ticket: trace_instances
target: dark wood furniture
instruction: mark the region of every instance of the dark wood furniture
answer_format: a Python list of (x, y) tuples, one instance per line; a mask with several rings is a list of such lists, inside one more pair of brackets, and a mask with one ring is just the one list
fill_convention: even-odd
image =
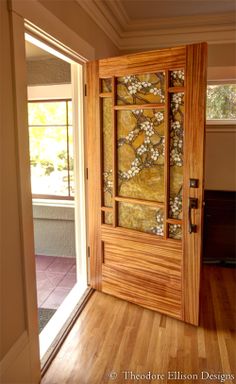
[(229, 264), (236, 264), (236, 192), (230, 191), (221, 191), (205, 190), (205, 201), (204, 224), (204, 238), (203, 257), (203, 261), (206, 262)]

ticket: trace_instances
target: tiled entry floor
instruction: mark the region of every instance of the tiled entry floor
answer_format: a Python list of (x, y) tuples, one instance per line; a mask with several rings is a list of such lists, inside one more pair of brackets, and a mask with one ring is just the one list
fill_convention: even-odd
[(46, 308), (57, 309), (61, 304), (72, 288), (76, 282), (76, 259), (69, 257), (62, 257), (46, 256), (36, 255), (36, 268), (37, 288), (38, 308)]

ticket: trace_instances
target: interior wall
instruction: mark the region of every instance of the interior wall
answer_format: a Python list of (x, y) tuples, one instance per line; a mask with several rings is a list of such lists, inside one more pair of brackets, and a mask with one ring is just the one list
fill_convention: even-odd
[[(33, 372), (32, 360), (37, 358), (30, 355), (30, 344), (34, 344), (34, 340), (29, 340), (28, 327), (26, 313), (26, 303), (27, 299), (25, 287), (26, 283), (24, 273), (26, 260), (25, 260), (23, 239), (22, 235), (23, 227), (21, 219), (21, 201), (19, 179), (19, 163), (17, 143), (17, 131), (15, 109), (14, 93), (16, 86), (14, 72), (19, 63), (14, 61), (10, 20), (9, 4), (7, 0), (0, 0), (0, 24), (1, 32), (0, 41), (1, 51), (0, 70), (1, 118), (0, 130), (1, 134), (1, 252), (1, 277), (0, 304), (1, 308), (0, 325), (0, 383), (8, 383), (37, 384), (39, 380), (31, 379), (39, 374)], [(93, 31), (89, 39), (91, 42), (96, 34), (101, 41), (96, 45), (96, 55), (100, 57), (104, 55), (113, 55), (117, 51), (113, 45), (90, 20), (86, 34), (89, 35), (89, 28)], [(46, 32), (50, 32), (50, 24), (53, 32), (56, 28), (65, 38), (65, 42), (73, 40), (74, 48), (80, 39), (79, 33), (76, 38), (72, 31), (58, 21), (54, 19), (54, 24), (50, 23), (50, 16), (48, 12), (45, 18), (48, 28)], [(29, 2), (12, 1), (17, 8), (17, 18), (24, 17), (38, 19), (33, 5), (39, 2), (33, 0), (29, 8)], [(54, 8), (60, 7), (59, 2), (52, 2), (52, 13)], [(85, 42), (83, 49), (92, 52)], [(74, 23), (83, 23), (74, 18)], [(23, 38), (23, 34), (19, 38), (20, 42)], [(29, 310), (36, 310), (32, 306)], [(37, 339), (37, 333), (33, 336)], [(68, 25), (70, 17), (68, 14)], [(81, 18), (86, 17), (81, 14)]]
[(224, 126), (219, 128), (219, 126), (209, 126), (206, 134), (205, 173), (205, 189), (214, 190), (232, 191), (236, 191), (236, 127)]
[(67, 25), (75, 32), (92, 46), (95, 48), (95, 59), (103, 58), (120, 54), (119, 50), (109, 38), (103, 31), (82, 8), (76, 1), (72, 0), (63, 1), (45, 0), (38, 0), (41, 4)]
[(14, 115), (14, 106), (13, 87), (14, 81), (12, 76), (13, 70), (9, 17), (6, 0), (0, 1), (1, 13), (1, 98), (1, 171), (1, 280), (1, 327), (0, 350), (0, 361), (11, 348), (11, 347), (23, 333), (26, 329), (25, 308), (26, 303), (25, 298), (23, 272), (23, 258), (20, 219), (19, 192), (18, 167), (18, 163), (16, 147), (16, 135)]

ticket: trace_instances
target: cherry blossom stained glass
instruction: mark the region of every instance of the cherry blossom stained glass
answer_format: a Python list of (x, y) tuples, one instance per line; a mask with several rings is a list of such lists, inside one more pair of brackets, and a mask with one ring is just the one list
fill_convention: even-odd
[(178, 70), (174, 70), (170, 72), (170, 86), (173, 87), (183, 87), (184, 85), (184, 70), (182, 69)]
[(108, 207), (112, 207), (113, 183), (113, 177), (112, 166), (113, 162), (112, 155), (113, 157), (112, 148), (112, 139), (113, 135), (112, 130), (112, 98), (102, 98), (102, 124), (103, 130), (102, 128), (103, 149), (102, 154), (103, 152), (103, 178), (104, 200), (104, 206)]
[(117, 77), (117, 105), (123, 105), (142, 104), (155, 103), (153, 104), (159, 103), (163, 104), (165, 101), (165, 72), (158, 72), (156, 73), (150, 73), (137, 75), (133, 75), (121, 77)]
[(171, 218), (182, 219), (182, 199), (183, 177), (183, 131), (184, 109), (184, 93), (172, 93), (170, 100), (171, 110), (170, 117), (171, 115), (170, 122), (170, 190), (169, 213), (169, 217)]
[(117, 135), (118, 157), (118, 196), (137, 198), (161, 202), (164, 202), (164, 111), (155, 109), (141, 110), (125, 110), (117, 111)]
[(101, 80), (102, 84), (102, 92), (104, 93), (108, 93), (112, 92), (112, 79), (110, 78), (106, 78), (108, 79), (103, 79)]
[(170, 224), (169, 227), (169, 237), (174, 239), (178, 240), (182, 239), (182, 226), (179, 224)]
[(133, 204), (125, 202), (119, 202), (118, 206), (119, 218), (119, 226), (122, 227), (136, 230), (156, 235), (163, 236), (164, 232), (164, 212), (162, 208), (157, 208), (148, 206), (141, 204)]
[(104, 223), (108, 225), (112, 225), (113, 223), (113, 216), (112, 212), (104, 212)]

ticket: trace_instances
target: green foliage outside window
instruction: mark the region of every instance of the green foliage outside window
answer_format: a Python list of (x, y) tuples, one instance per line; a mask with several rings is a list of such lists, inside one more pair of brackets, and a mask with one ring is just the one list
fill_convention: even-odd
[(49, 197), (56, 196), (65, 198), (74, 196), (74, 177), (73, 170), (74, 166), (73, 155), (72, 109), (71, 101), (67, 100), (61, 100), (59, 101), (46, 101), (30, 102), (28, 105), (28, 112), (30, 147), (31, 181), (33, 195), (43, 195)]
[(219, 85), (208, 85), (207, 90), (207, 111), (206, 115), (208, 120), (225, 120), (229, 119), (232, 120), (236, 119), (236, 84), (221, 84)]

